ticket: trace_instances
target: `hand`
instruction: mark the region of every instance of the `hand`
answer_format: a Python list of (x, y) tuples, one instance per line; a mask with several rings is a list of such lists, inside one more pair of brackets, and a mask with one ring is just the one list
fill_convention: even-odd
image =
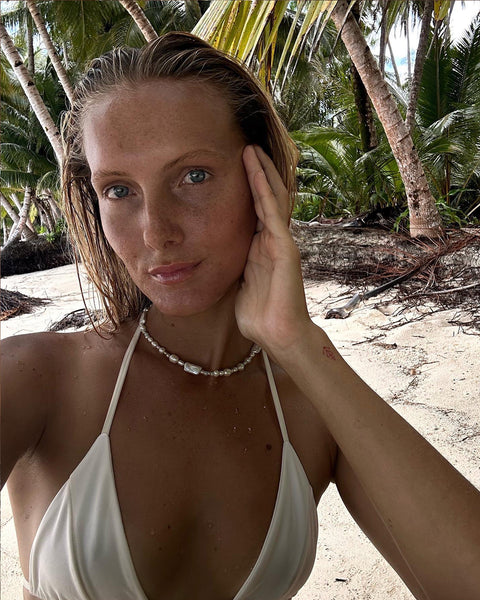
[(303, 338), (305, 328), (311, 324), (306, 305), (300, 266), (300, 255), (288, 228), (290, 205), (288, 193), (274, 164), (265, 152), (258, 146), (247, 146), (244, 150), (243, 159), (258, 219), (257, 230), (253, 237), (244, 272), (244, 278), (236, 300), (236, 316), (239, 327), (244, 336), (253, 340), (278, 360), (284, 351)]

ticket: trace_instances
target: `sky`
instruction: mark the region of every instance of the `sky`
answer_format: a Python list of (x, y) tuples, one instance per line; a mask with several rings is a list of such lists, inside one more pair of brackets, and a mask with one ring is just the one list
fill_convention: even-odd
[[(474, 18), (480, 11), (480, 0), (467, 0), (463, 2), (456, 0), (451, 16), (450, 25), (452, 40), (458, 39), (470, 25)], [(391, 33), (390, 39), (395, 59), (402, 81), (407, 77), (407, 44), (406, 37), (400, 34), (400, 29)], [(420, 29), (420, 24), (411, 30), (410, 36), (411, 56), (412, 56), (411, 63), (413, 68)], [(387, 59), (386, 70), (389, 71), (392, 69)], [(388, 60), (389, 54), (387, 49), (387, 58)]]

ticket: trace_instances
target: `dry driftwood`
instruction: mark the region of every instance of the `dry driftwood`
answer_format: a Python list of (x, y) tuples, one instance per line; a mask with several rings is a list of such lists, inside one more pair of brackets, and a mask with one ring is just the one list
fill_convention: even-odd
[[(327, 314), (327, 318), (346, 318), (361, 302), (396, 287), (394, 300), (409, 308), (419, 305), (422, 297), (427, 297), (441, 309), (458, 307), (471, 318), (468, 323), (477, 323), (476, 328), (480, 332), (479, 284), (480, 278), (480, 230), (449, 231), (446, 240), (429, 244), (379, 230), (362, 228), (342, 229), (326, 226), (312, 228), (295, 222), (291, 228), (301, 253), (303, 274), (306, 279), (314, 280), (335, 279), (352, 286), (352, 298), (343, 306), (331, 309)], [(355, 291), (359, 288), (371, 287), (369, 291)]]
[(90, 325), (100, 316), (100, 311), (91, 311), (90, 316), (85, 307), (81, 309), (78, 309), (67, 314), (61, 319), (51, 324), (48, 329), (50, 331), (57, 332), (72, 328), (78, 329), (85, 326)]
[(5, 320), (23, 314), (31, 313), (36, 307), (41, 306), (49, 302), (50, 300), (27, 296), (19, 292), (2, 289), (0, 297), (0, 320)]

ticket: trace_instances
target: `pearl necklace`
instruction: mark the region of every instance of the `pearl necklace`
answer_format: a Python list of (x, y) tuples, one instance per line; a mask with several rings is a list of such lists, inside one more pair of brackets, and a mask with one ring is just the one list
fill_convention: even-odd
[(201, 374), (207, 376), (219, 377), (220, 376), (230, 376), (231, 374), (243, 371), (246, 367), (260, 351), (262, 349), (254, 343), (247, 357), (236, 365), (234, 367), (210, 371), (202, 368), (201, 366), (180, 359), (178, 355), (169, 352), (150, 336), (146, 328), (146, 316), (150, 306), (143, 310), (140, 320), (139, 327), (142, 333), (147, 340), (155, 348), (162, 354), (172, 363), (183, 367), (185, 372), (196, 375)]

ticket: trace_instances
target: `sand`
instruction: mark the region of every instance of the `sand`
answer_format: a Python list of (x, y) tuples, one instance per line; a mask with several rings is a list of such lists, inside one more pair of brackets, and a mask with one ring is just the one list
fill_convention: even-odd
[[(389, 303), (386, 297), (376, 298), (362, 305), (346, 320), (324, 320), (326, 309), (344, 304), (345, 288), (333, 282), (307, 283), (306, 290), (310, 312), (316, 323), (324, 328), (344, 357), (363, 379), (438, 449), (462, 473), (476, 486), (480, 488), (480, 371), (479, 367), (480, 337), (463, 333), (460, 327), (449, 324), (456, 311), (444, 311), (430, 314), (427, 306), (425, 318), (388, 330), (383, 328), (418, 316), (416, 310), (399, 314), (400, 306)], [(319, 539), (315, 567), (308, 582), (295, 598), (299, 600), (406, 600), (414, 598), (402, 582), (360, 530), (348, 513), (332, 484), (323, 497), (318, 508), (319, 522)], [(69, 312), (82, 307), (75, 267), (67, 266), (41, 272), (3, 278), (1, 287), (51, 299), (51, 303), (38, 309), (32, 314), (18, 317), (2, 322), (2, 337), (43, 330)], [(22, 597), (21, 582), (13, 521), (6, 489), (2, 491), (1, 522), (1, 575), (3, 600), (17, 600)]]

